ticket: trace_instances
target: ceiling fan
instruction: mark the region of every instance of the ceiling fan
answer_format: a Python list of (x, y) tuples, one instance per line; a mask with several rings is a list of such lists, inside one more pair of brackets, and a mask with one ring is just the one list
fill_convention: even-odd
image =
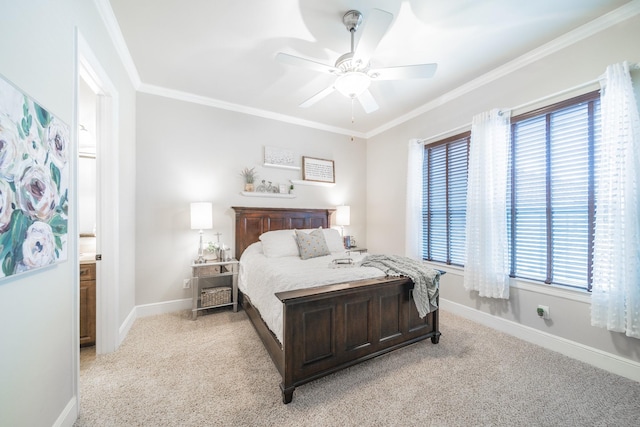
[(327, 65), (317, 61), (281, 52), (276, 55), (276, 59), (282, 63), (305, 67), (317, 71), (338, 76), (332, 84), (300, 104), (304, 108), (310, 107), (336, 90), (352, 100), (357, 99), (367, 114), (375, 111), (379, 108), (377, 103), (368, 89), (372, 81), (379, 80), (394, 80), (424, 78), (430, 78), (435, 74), (437, 67), (436, 63), (379, 68), (371, 68), (370, 60), (377, 46), (389, 27), (393, 18), (391, 13), (378, 9), (372, 9), (362, 27), (360, 39), (358, 45), (354, 47), (354, 37), (363, 20), (363, 14), (356, 10), (350, 10), (343, 17), (343, 22), (351, 36), (351, 50), (338, 58), (334, 66)]

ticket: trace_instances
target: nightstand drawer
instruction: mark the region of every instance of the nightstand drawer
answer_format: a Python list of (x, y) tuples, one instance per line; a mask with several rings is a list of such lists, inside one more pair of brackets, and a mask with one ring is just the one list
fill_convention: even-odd
[(200, 267), (196, 267), (198, 277), (204, 277), (219, 274), (221, 273), (221, 266), (219, 265), (208, 265)]

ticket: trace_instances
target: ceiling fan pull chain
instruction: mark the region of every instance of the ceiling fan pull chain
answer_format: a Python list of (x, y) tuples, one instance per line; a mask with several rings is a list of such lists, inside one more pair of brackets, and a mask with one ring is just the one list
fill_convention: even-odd
[(351, 122), (352, 124), (355, 123), (354, 110), (354, 97), (351, 97)]

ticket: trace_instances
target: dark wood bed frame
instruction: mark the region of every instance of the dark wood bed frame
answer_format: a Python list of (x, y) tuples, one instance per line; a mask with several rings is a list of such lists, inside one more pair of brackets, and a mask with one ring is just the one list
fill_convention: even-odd
[[(437, 345), (440, 336), (437, 309), (421, 320), (412, 298), (413, 282), (405, 277), (388, 277), (379, 279), (361, 280), (351, 282), (276, 293), (283, 304), (283, 346), (263, 321), (260, 314), (246, 295), (241, 295), (241, 303), (282, 377), (280, 387), (284, 404), (291, 402), (295, 387), (361, 362), (427, 338)], [(328, 228), (333, 209), (294, 209), (233, 207), (236, 213), (235, 248), (237, 260), (250, 244), (259, 240), (260, 233), (283, 229)]]

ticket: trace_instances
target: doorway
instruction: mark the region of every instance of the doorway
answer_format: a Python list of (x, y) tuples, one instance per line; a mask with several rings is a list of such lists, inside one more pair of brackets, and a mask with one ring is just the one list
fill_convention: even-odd
[(80, 368), (85, 370), (88, 361), (95, 359), (96, 341), (96, 290), (97, 244), (97, 161), (96, 156), (97, 94), (90, 87), (82, 73), (79, 80), (78, 95), (78, 130), (77, 134), (78, 148), (78, 175), (77, 192), (79, 247), (79, 273), (80, 277), (79, 288), (79, 339), (81, 348), (80, 359)]
[[(79, 154), (78, 163), (93, 163), (94, 171), (87, 174), (88, 179), (95, 178), (95, 194), (79, 194), (79, 198), (87, 196), (82, 212), (78, 202), (78, 211), (83, 217), (77, 220), (79, 234), (87, 235), (88, 251), (81, 241), (78, 251), (89, 254), (95, 253), (96, 316), (95, 353), (100, 354), (113, 352), (119, 345), (118, 308), (118, 238), (119, 234), (118, 219), (119, 206), (117, 161), (118, 157), (117, 126), (117, 91), (106, 73), (82, 36), (78, 31), (77, 36), (78, 55), (77, 60), (78, 73), (77, 78), (77, 115)], [(79, 193), (86, 182), (78, 182), (77, 188)], [(89, 245), (92, 236), (94, 240), (93, 246)], [(79, 181), (81, 171), (77, 175)]]

